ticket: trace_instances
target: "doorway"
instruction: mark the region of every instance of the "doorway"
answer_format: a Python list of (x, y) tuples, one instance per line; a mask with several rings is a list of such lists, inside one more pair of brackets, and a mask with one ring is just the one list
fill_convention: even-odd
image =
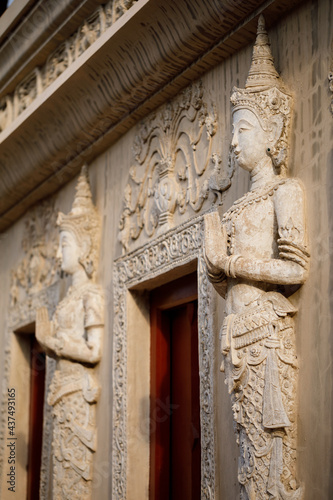
[(46, 357), (34, 335), (31, 335), (31, 346), (30, 371), (31, 375), (30, 384), (30, 407), (29, 430), (28, 465), (28, 479), (27, 500), (34, 500), (39, 499), (40, 473), (41, 466), (42, 450), (43, 413), (44, 405), (45, 381)]
[(150, 500), (200, 500), (201, 470), (200, 426), (200, 401), (199, 380), (197, 274), (193, 273), (152, 291), (150, 298), (151, 350), (150, 416)]
[(35, 323), (31, 323), (15, 332), (21, 351), (25, 354), (26, 372), (28, 376), (24, 380), (20, 388), (26, 395), (27, 414), (28, 414), (26, 434), (27, 438), (27, 469), (26, 500), (39, 500), (40, 476), (42, 453), (43, 420), (45, 385), (46, 363), (46, 358), (45, 354), (38, 343), (35, 336)]

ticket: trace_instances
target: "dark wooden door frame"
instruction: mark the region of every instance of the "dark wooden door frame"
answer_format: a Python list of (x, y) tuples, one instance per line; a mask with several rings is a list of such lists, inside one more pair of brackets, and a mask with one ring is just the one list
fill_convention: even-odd
[(178, 499), (189, 500), (200, 499), (200, 412), (197, 315), (197, 274), (193, 273), (152, 291), (151, 296), (151, 409), (150, 420), (151, 424), (150, 445), (150, 500)]

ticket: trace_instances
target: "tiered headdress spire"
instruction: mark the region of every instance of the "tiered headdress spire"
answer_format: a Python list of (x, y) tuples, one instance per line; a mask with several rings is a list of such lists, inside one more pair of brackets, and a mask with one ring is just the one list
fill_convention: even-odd
[(274, 65), (274, 62), (270, 47), (270, 41), (265, 26), (265, 21), (263, 15), (260, 15), (258, 22), (257, 35), (255, 44), (253, 48), (252, 61), (245, 87), (246, 88), (258, 89), (266, 87), (280, 86), (280, 79)]
[[(76, 187), (76, 194), (73, 202), (72, 209), (67, 215), (59, 212), (57, 221), (57, 225), (60, 227), (60, 231), (69, 231), (74, 235), (78, 243), (86, 248), (85, 254), (81, 257), (80, 261), (90, 278), (93, 274), (98, 255), (100, 226), (100, 221), (95, 207), (93, 204), (87, 166), (84, 165), (81, 170)], [(86, 243), (85, 246), (81, 244)]]
[(73, 214), (77, 213), (78, 214), (88, 213), (92, 211), (95, 211), (95, 207), (93, 206), (92, 199), (91, 191), (88, 174), (87, 166), (85, 164), (81, 170), (76, 188), (76, 195), (72, 207), (71, 213)]
[(280, 135), (275, 146), (271, 152), (272, 159), (276, 167), (286, 166), (287, 158), (287, 149), (290, 125), (292, 100), (290, 95), (286, 93), (281, 79), (275, 68), (268, 35), (265, 26), (265, 22), (262, 14), (258, 21), (257, 36), (253, 51), (251, 65), (245, 87), (246, 89), (234, 88), (231, 98), (231, 102), (233, 106), (233, 111), (244, 108), (248, 109), (256, 115), (263, 129), (269, 131), (275, 127), (278, 131)]

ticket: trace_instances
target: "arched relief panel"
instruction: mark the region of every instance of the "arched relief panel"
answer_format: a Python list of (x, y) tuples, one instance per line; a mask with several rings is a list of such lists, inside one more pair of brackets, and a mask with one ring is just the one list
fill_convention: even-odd
[(139, 249), (116, 260), (114, 270), (114, 295), (113, 402), (113, 453), (112, 474), (113, 480), (112, 499), (122, 499), (147, 498), (149, 485), (149, 440), (147, 436), (144, 419), (149, 417), (149, 403), (143, 408), (140, 404), (142, 394), (149, 394), (149, 355), (150, 351), (149, 322), (149, 312), (146, 295), (135, 290), (151, 289), (165, 282), (186, 274), (197, 267), (198, 279), (198, 311), (201, 437), (201, 499), (218, 499), (216, 475), (215, 396), (214, 376), (217, 370), (214, 360), (214, 337), (211, 312), (214, 308), (214, 294), (205, 274), (202, 254), (203, 234), (202, 217), (199, 216), (156, 238)]
[(217, 113), (213, 102), (201, 81), (198, 81), (188, 87), (174, 99), (160, 107), (156, 112), (148, 116), (140, 125), (132, 148), (133, 158), (128, 181), (125, 191), (123, 208), (119, 225), (119, 237), (124, 253), (139, 247), (154, 237), (170, 229), (221, 201), (222, 192), (230, 187), (233, 173), (233, 163), (222, 166), (219, 135), (217, 133), (219, 126)]
[[(18, 495), (26, 495), (26, 468), (20, 469), (19, 459), (27, 460), (28, 440), (29, 390), (30, 362), (27, 350), (28, 336), (33, 332), (36, 315), (36, 310), (42, 306), (46, 306), (50, 315), (54, 313), (60, 295), (59, 280), (59, 268), (56, 256), (58, 237), (55, 221), (57, 213), (52, 200), (48, 200), (33, 208), (27, 215), (22, 245), (24, 256), (15, 268), (11, 270), (10, 304), (7, 320), (4, 375), (1, 414), (0, 441), (0, 474), (2, 478), (6, 474), (8, 465), (4, 446), (7, 440), (8, 427), (7, 402), (7, 388), (14, 386), (17, 396), (17, 404), (23, 417), (16, 416), (16, 432), (19, 437), (17, 451), (18, 455), (16, 464), (17, 472), (21, 476), (16, 482)], [(51, 408), (45, 401), (44, 408), (43, 441), (40, 483), (40, 500), (48, 498), (51, 458), (52, 427)], [(55, 364), (53, 359), (47, 358), (46, 365), (45, 394), (47, 394), (54, 370)]]

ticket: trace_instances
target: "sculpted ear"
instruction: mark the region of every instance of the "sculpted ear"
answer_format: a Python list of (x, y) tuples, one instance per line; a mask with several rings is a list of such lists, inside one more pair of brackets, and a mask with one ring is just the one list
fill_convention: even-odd
[(91, 246), (91, 242), (90, 238), (85, 238), (81, 243), (80, 248), (81, 246), (81, 258), (84, 259), (86, 258), (90, 251)]
[(276, 144), (276, 143), (280, 138), (282, 133), (283, 127), (283, 119), (281, 116), (277, 115), (271, 122), (270, 124), (269, 139), (272, 144)]

